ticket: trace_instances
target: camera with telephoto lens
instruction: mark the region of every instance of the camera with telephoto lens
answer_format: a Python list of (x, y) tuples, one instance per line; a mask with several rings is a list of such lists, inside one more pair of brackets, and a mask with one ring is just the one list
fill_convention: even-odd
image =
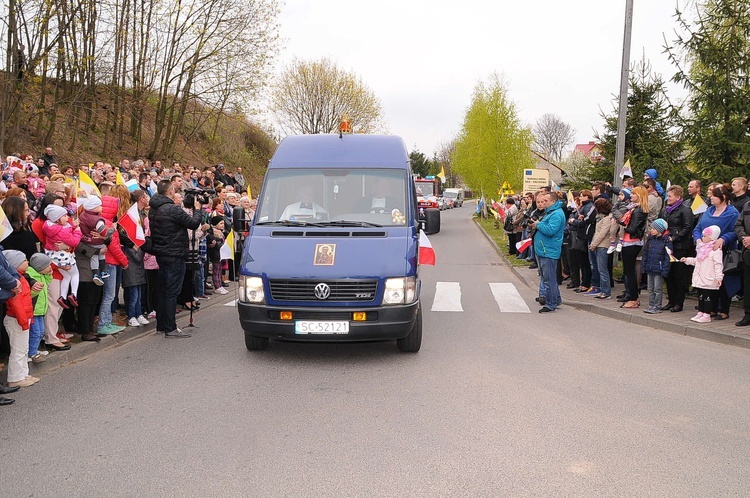
[(196, 199), (201, 205), (205, 205), (211, 203), (209, 195), (214, 194), (216, 191), (212, 189), (200, 189), (195, 188), (191, 189), (184, 189), (185, 197), (185, 204), (192, 206)]

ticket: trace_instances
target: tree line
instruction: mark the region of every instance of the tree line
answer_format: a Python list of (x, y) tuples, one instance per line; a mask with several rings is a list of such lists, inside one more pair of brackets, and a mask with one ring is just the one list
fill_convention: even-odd
[[(150, 158), (174, 157), (178, 136), (188, 140), (196, 133), (215, 133), (223, 113), (247, 113), (247, 105), (265, 84), (270, 62), (278, 49), (277, 0), (102, 0), (8, 0), (1, 34), (4, 39), (5, 70), (2, 76), (2, 108), (0, 116), (0, 150), (12, 150), (21, 134), (30, 130), (44, 144), (49, 143), (61, 127), (70, 130), (73, 143), (65, 144), (70, 150), (75, 149), (77, 137), (96, 131), (104, 134), (102, 157), (122, 145), (126, 136), (135, 144), (135, 154)], [(153, 136), (144, 136), (144, 114), (148, 102), (155, 110), (155, 130)], [(67, 109), (64, 120), (60, 119), (62, 106)]]

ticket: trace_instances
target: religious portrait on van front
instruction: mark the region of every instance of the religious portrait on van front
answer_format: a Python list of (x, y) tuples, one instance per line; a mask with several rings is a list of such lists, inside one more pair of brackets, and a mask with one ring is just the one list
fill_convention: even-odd
[(315, 254), (314, 265), (333, 265), (335, 256), (335, 244), (316, 244)]

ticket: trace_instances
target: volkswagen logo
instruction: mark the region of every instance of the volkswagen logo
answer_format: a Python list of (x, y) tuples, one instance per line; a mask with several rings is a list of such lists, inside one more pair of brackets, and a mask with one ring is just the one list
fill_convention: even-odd
[(329, 285), (325, 283), (320, 283), (315, 286), (314, 291), (315, 297), (321, 300), (327, 299), (330, 295), (331, 291)]

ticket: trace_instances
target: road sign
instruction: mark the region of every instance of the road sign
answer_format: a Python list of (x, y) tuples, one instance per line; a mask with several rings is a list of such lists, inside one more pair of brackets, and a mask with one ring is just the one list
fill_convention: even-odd
[(550, 181), (549, 170), (539, 169), (525, 169), (523, 179), (523, 192), (534, 192), (538, 190), (542, 187), (546, 187), (550, 185)]

